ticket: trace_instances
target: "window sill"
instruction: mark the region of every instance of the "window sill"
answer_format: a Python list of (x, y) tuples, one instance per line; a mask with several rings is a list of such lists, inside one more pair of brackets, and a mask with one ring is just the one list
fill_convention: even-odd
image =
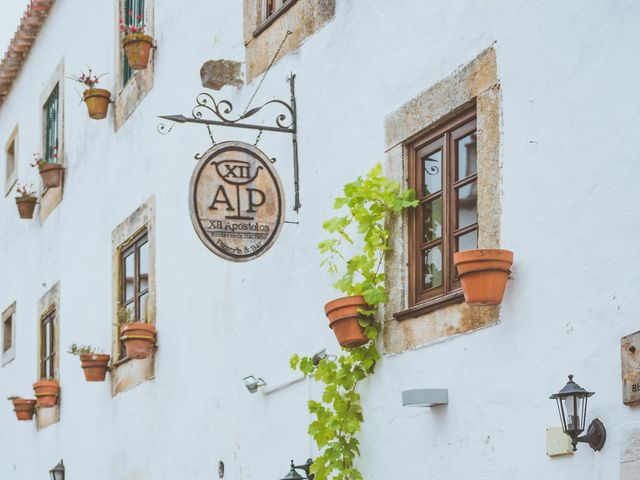
[(420, 316), (450, 305), (461, 303), (464, 301), (464, 295), (462, 291), (458, 290), (447, 295), (435, 298), (411, 307), (399, 312), (393, 314), (393, 318), (398, 321), (402, 321)]
[(261, 34), (263, 32), (287, 11), (295, 4), (297, 0), (290, 0), (282, 6), (269, 17), (260, 24), (252, 34), (254, 38)]

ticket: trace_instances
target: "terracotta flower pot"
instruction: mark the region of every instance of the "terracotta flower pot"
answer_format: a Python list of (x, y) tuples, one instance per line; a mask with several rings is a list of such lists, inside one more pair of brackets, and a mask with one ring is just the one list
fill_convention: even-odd
[(147, 358), (150, 354), (152, 349), (155, 344), (155, 340), (156, 330), (154, 325), (149, 323), (135, 322), (137, 323), (126, 324), (121, 327), (121, 339), (125, 343), (126, 357), (137, 359)]
[(50, 188), (55, 188), (60, 186), (62, 181), (62, 175), (64, 168), (60, 164), (56, 163), (45, 163), (43, 166), (39, 167), (39, 170), (44, 186)]
[(41, 408), (54, 407), (57, 403), (60, 392), (60, 387), (57, 380), (41, 380), (34, 383), (33, 387), (37, 401), (37, 406)]
[(87, 106), (90, 118), (95, 119), (103, 119), (107, 116), (109, 104), (111, 101), (111, 93), (107, 90), (103, 89), (91, 88), (84, 91), (83, 96), (83, 100)]
[(364, 332), (364, 328), (360, 325), (359, 320), (365, 318), (359, 313), (359, 309), (362, 310), (370, 308), (362, 296), (349, 296), (336, 299), (327, 303), (324, 308), (329, 321), (329, 326), (334, 332), (340, 345), (349, 348), (361, 346), (367, 343), (369, 339)]
[(491, 249), (477, 249), (454, 253), (454, 262), (457, 268), (465, 298), (465, 302), (470, 305), (499, 305), (502, 301), (513, 259), (513, 252), (507, 250)]
[(17, 419), (21, 421), (25, 421), (32, 420), (34, 413), (36, 403), (36, 399), (29, 399), (14, 398), (12, 401), (16, 415)]
[(133, 69), (138, 70), (147, 68), (149, 61), (151, 48), (153, 47), (153, 39), (152, 37), (142, 33), (134, 33), (123, 36), (122, 43), (129, 65)]
[(25, 219), (32, 219), (35, 208), (37, 201), (35, 197), (24, 198), (16, 197), (16, 203), (18, 211), (20, 218)]
[(86, 381), (92, 382), (97, 381), (104, 381), (106, 377), (106, 373), (109, 367), (110, 355), (102, 354), (81, 354), (80, 356), (81, 366), (84, 372)]

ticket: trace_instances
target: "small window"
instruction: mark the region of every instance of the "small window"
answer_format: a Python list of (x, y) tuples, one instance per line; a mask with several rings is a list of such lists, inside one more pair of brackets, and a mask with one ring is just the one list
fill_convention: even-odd
[(53, 379), (57, 378), (57, 374), (55, 366), (55, 358), (57, 351), (55, 333), (55, 322), (56, 314), (55, 310), (52, 310), (43, 315), (40, 321), (40, 364), (39, 366), (41, 379)]
[[(119, 307), (129, 311), (132, 319), (139, 322), (149, 322), (149, 316), (149, 245), (147, 232), (144, 230), (123, 246), (120, 251), (120, 278)], [(124, 358), (125, 351), (121, 343), (120, 350), (120, 358)]]
[(453, 260), (453, 252), (478, 248), (476, 119), (474, 107), (435, 129), (409, 146), (410, 159), (409, 178), (411, 187), (416, 190), (420, 203), (419, 207), (410, 211), (409, 261), (410, 275), (410, 305), (431, 304), (435, 307), (442, 304), (462, 300), (460, 284)]
[(15, 358), (15, 331), (16, 327), (15, 323), (16, 315), (16, 304), (14, 303), (2, 313), (2, 350), (1, 354), (3, 366)]
[(5, 150), (5, 195), (8, 195), (13, 187), (17, 180), (17, 170), (18, 158), (17, 147), (18, 127), (16, 126), (6, 143)]
[(43, 155), (46, 162), (53, 163), (59, 163), (58, 156), (59, 134), (59, 84), (56, 84), (43, 107), (44, 111), (44, 150)]
[[(133, 26), (139, 23), (138, 19), (141, 14), (145, 18), (145, 0), (126, 0), (122, 1), (123, 9), (121, 13), (124, 25)], [(124, 87), (135, 73), (135, 71), (130, 68), (128, 61), (123, 49), (120, 47), (120, 53), (122, 65), (122, 86)]]
[(263, 31), (281, 15), (291, 7), (297, 0), (262, 0), (261, 13), (259, 17), (259, 25), (253, 35), (256, 36)]

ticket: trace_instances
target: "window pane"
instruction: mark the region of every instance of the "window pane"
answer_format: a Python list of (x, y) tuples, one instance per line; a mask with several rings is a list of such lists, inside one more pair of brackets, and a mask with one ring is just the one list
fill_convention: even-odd
[(149, 295), (150, 294), (146, 293), (140, 297), (139, 306), (140, 309), (139, 314), (139, 321), (143, 322), (147, 322), (148, 320), (148, 303)]
[(457, 170), (457, 180), (465, 178), (476, 173), (477, 173), (477, 151), (476, 134), (475, 132), (462, 138), (457, 141), (457, 157), (458, 161)]
[(434, 240), (442, 236), (442, 196), (426, 203), (423, 207), (424, 217), (424, 241), (427, 242)]
[(442, 286), (442, 257), (441, 248), (439, 245), (423, 252), (423, 268), (424, 276), (423, 285), (425, 289), (428, 289)]
[(134, 297), (134, 276), (135, 272), (134, 265), (134, 254), (133, 252), (125, 258), (124, 267), (125, 291), (125, 302), (128, 301)]
[(9, 147), (6, 152), (6, 179), (9, 179), (12, 175), (15, 169), (15, 141), (12, 141)]
[(3, 353), (9, 350), (12, 345), (12, 341), (13, 315), (9, 315), (5, 320), (3, 326)]
[(429, 195), (442, 189), (442, 152), (439, 150), (435, 152), (423, 157), (422, 158), (424, 173), (424, 195)]
[(479, 231), (476, 230), (460, 236), (457, 239), (457, 251), (461, 251), (468, 250), (477, 249), (478, 232)]
[(472, 183), (462, 187), (457, 190), (458, 228), (462, 228), (477, 222), (477, 182)]
[(148, 263), (148, 259), (149, 245), (147, 241), (141, 246), (139, 248), (139, 290), (140, 292), (148, 289), (148, 280), (149, 274)]

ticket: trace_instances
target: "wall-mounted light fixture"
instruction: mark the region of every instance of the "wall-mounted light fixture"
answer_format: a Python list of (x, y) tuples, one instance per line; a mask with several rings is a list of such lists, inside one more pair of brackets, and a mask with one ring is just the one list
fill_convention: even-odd
[[(310, 468), (312, 464), (312, 459), (308, 459), (306, 463), (302, 465), (295, 465), (292, 459), (291, 461), (290, 470), (285, 477), (280, 480), (314, 480), (314, 475), (310, 473)], [(301, 476), (296, 470), (303, 470), (306, 476)]]
[(448, 389), (414, 389), (412, 390), (406, 390), (402, 392), (402, 402), (403, 406), (424, 407), (430, 407), (448, 404)]
[(252, 375), (245, 377), (243, 379), (245, 386), (250, 393), (256, 393), (259, 387), (265, 386), (266, 382), (261, 378), (257, 378)]
[(65, 468), (62, 460), (60, 460), (60, 462), (54, 467), (49, 471), (51, 480), (64, 480), (65, 478)]
[(563, 432), (571, 438), (573, 447), (573, 451), (577, 451), (577, 442), (588, 443), (591, 448), (595, 451), (601, 450), (606, 440), (606, 430), (602, 422), (598, 418), (594, 419), (587, 429), (587, 433), (583, 436), (578, 436), (584, 431), (585, 425), (588, 398), (595, 394), (592, 392), (588, 392), (573, 381), (573, 375), (568, 375), (569, 380), (565, 386), (557, 393), (550, 396), (550, 399), (556, 400), (562, 424)]

